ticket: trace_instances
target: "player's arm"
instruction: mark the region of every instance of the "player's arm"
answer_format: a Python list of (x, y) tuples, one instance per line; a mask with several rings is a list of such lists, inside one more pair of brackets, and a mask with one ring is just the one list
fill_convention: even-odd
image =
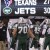
[(12, 34), (14, 38), (16, 37), (17, 33), (17, 29), (15, 29), (17, 28), (13, 29)]
[(46, 23), (43, 27), (42, 35), (45, 35), (47, 27)]
[(29, 37), (34, 38), (35, 38), (34, 33), (33, 35), (33, 30), (29, 28), (28, 31), (28, 33)]
[(13, 28), (12, 33), (13, 37), (15, 38), (17, 34), (17, 26), (16, 24)]
[(15, 49), (14, 48), (16, 40), (16, 36), (17, 32), (16, 34), (17, 30), (15, 27), (12, 32), (13, 37), (12, 35), (12, 41), (10, 47), (11, 48)]
[(33, 26), (31, 20), (29, 18), (29, 23), (28, 28), (29, 26), (28, 31), (28, 33), (29, 37), (34, 38), (35, 38), (34, 34), (33, 33), (33, 29), (32, 31)]

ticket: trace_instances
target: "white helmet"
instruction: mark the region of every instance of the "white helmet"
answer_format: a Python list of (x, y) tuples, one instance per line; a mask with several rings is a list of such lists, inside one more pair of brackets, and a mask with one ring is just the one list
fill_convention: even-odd
[(18, 23), (23, 23), (24, 22), (24, 18), (22, 17), (21, 16), (18, 20)]

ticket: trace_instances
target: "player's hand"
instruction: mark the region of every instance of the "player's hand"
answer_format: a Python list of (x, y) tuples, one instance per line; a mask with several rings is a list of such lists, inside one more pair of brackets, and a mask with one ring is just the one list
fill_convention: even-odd
[(32, 38), (35, 39), (35, 38), (34, 34)]

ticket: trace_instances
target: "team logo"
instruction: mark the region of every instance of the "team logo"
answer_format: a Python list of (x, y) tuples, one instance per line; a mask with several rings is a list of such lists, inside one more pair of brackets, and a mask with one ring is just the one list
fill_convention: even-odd
[(4, 0), (4, 2), (6, 6), (7, 7), (3, 8), (3, 13), (7, 15), (11, 14), (12, 10), (10, 7), (11, 3), (12, 5), (12, 0)]
[(10, 7), (6, 7), (3, 9), (3, 13), (9, 15), (7, 14), (11, 14), (12, 10)]

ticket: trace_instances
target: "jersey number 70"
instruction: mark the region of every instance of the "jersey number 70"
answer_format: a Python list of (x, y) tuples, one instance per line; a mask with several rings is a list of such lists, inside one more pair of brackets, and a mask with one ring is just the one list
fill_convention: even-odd
[(27, 32), (27, 28), (28, 30), (27, 26), (21, 27), (23, 26), (20, 26), (18, 27), (19, 31), (18, 33), (21, 34), (22, 33), (26, 34)]

